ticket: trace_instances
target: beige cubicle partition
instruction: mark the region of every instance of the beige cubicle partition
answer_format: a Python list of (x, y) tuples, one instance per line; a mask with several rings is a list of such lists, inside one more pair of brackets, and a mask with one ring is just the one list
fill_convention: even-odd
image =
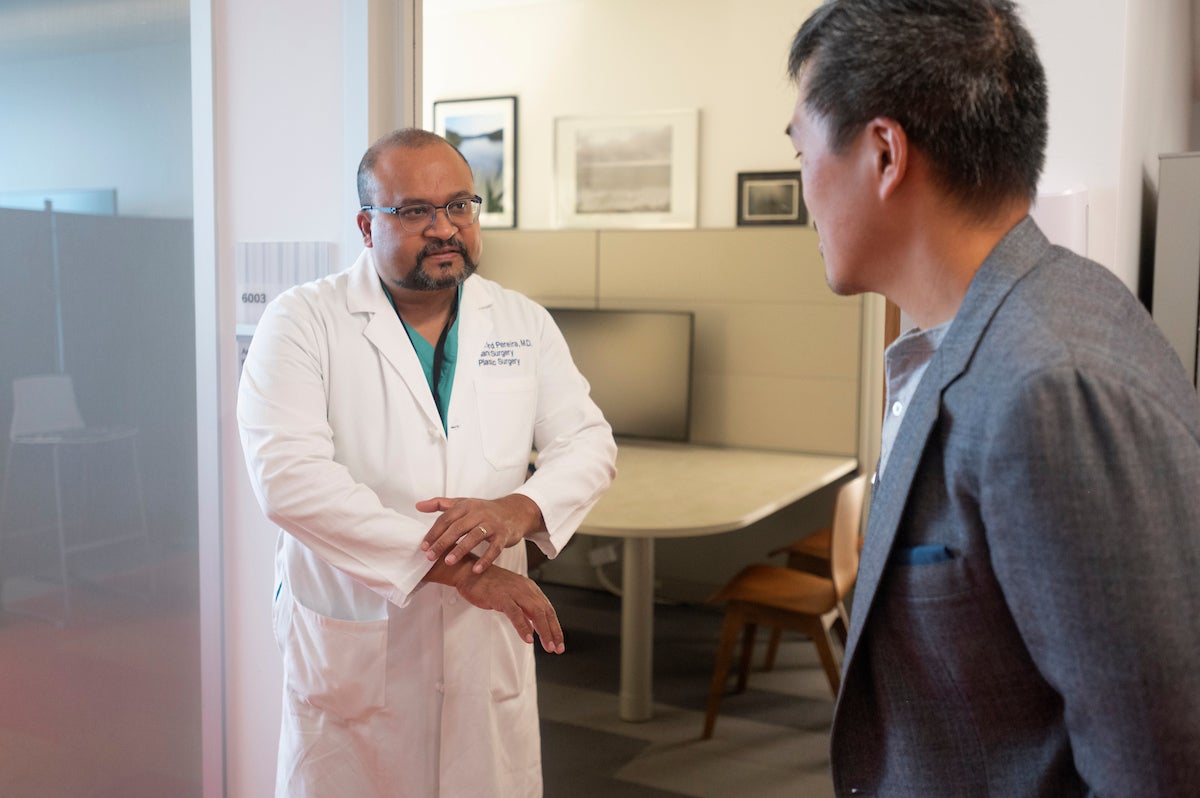
[[(872, 404), (859, 395), (864, 373), (864, 331), (878, 328), (864, 315), (864, 298), (835, 296), (826, 284), (815, 232), (808, 228), (744, 228), (683, 231), (601, 230), (486, 230), (480, 272), (549, 306), (618, 309), (689, 310), (696, 316), (690, 441), (694, 443), (861, 457), (861, 409)], [(738, 564), (763, 557), (770, 546), (787, 541), (822, 524), (830, 498), (820, 494), (741, 533), (715, 536), (701, 541), (659, 541), (658, 572), (661, 592), (687, 600), (702, 597)], [(590, 538), (547, 567), (554, 580), (596, 586), (596, 574), (585, 554), (593, 547), (610, 544)]]
[(857, 452), (862, 299), (837, 297), (827, 287), (814, 233), (811, 229), (735, 229), (684, 231), (486, 231), (481, 272), (550, 306), (631, 309), (691, 310), (696, 316), (691, 438), (692, 442), (854, 456)]
[(598, 273), (597, 254), (597, 231), (552, 231), (486, 230), (483, 234), (483, 251), (480, 262), (480, 274), (521, 292), (547, 306), (578, 307), (596, 307)]

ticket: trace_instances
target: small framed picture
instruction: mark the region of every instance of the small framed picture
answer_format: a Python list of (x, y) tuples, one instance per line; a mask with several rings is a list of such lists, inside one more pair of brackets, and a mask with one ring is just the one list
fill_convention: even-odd
[(517, 98), (513, 96), (440, 101), (433, 102), (434, 131), (458, 148), (471, 166), (476, 191), (483, 199), (480, 217), (480, 226), (488, 228), (513, 228), (517, 222)]
[(802, 194), (801, 173), (797, 171), (780, 171), (776, 172), (738, 172), (737, 226), (766, 225), (807, 225), (807, 213)]

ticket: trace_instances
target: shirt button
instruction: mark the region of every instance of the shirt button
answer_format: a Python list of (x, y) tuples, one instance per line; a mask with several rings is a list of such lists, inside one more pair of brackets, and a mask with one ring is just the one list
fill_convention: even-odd
[(445, 689), (444, 686), (444, 682), (438, 681), (435, 685), (435, 690), (439, 693), (444, 693)]
[(893, 404), (891, 409), (893, 416), (900, 416), (903, 410), (903, 407), (901, 402), (898, 401)]

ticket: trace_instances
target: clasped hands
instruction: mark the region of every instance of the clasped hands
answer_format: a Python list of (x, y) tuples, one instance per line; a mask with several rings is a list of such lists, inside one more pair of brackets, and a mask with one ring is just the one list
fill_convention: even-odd
[(542, 529), (544, 522), (537, 504), (523, 494), (512, 494), (495, 500), (438, 497), (416, 503), (416, 509), (421, 512), (442, 512), (419, 545), (430, 561), (435, 561), (445, 552), (446, 565), (454, 565), (485, 540), (489, 546), (471, 568), (476, 573), (481, 573), (494, 562), (503, 549), (520, 543), (528, 533)]
[[(504, 613), (524, 641), (532, 644), (536, 631), (546, 652), (561, 653), (565, 650), (563, 633), (554, 608), (536, 584), (529, 578), (503, 568), (489, 568), (503, 549), (520, 543), (529, 532), (545, 528), (540, 510), (532, 500), (520, 494), (513, 494), (496, 500), (487, 500), (440, 497), (416, 503), (416, 510), (423, 512), (441, 512), (420, 545), (434, 565), (429, 577), (453, 587), (474, 606)], [(489, 544), (484, 553), (477, 558), (469, 552), (486, 540)]]

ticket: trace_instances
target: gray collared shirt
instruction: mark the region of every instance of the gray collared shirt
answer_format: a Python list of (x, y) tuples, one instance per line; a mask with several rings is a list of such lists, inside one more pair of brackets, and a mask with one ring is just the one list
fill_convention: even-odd
[(947, 322), (926, 330), (914, 327), (904, 333), (888, 347), (885, 353), (885, 362), (887, 389), (887, 403), (882, 428), (880, 457), (876, 478), (882, 478), (890, 452), (895, 440), (906, 410), (928, 366), (941, 343), (951, 322)]

